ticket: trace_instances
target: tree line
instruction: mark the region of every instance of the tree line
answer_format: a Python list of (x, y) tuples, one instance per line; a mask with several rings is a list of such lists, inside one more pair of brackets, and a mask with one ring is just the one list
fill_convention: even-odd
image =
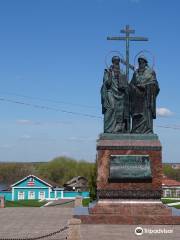
[(175, 180), (180, 181), (180, 169), (175, 169), (171, 167), (173, 166), (166, 164), (164, 164), (163, 167), (163, 171), (164, 175), (170, 178)]
[[(58, 157), (48, 162), (38, 163), (0, 163), (0, 183), (4, 183), (10, 186), (12, 184), (28, 175), (32, 174), (37, 176), (47, 181), (51, 181), (54, 185), (58, 186), (62, 186), (68, 181), (74, 177), (78, 176), (82, 176), (88, 179), (89, 187), (91, 198), (95, 198), (96, 194), (96, 184), (97, 168), (95, 162), (89, 162), (81, 160), (76, 160), (72, 158), (61, 156), (63, 157)], [(174, 169), (169, 165), (163, 164), (163, 173), (168, 177), (175, 180), (180, 181), (180, 169)]]
[(58, 186), (62, 186), (69, 180), (74, 177), (78, 176), (82, 176), (87, 178), (90, 183), (92, 181), (92, 177), (94, 174), (94, 169), (95, 163), (79, 160), (79, 161), (72, 158), (65, 157), (61, 156), (63, 157), (58, 157), (48, 162), (36, 163), (0, 163), (0, 183), (5, 183), (8, 185), (10, 185), (23, 178), (31, 174), (35, 175), (48, 181), (48, 180), (57, 185)]

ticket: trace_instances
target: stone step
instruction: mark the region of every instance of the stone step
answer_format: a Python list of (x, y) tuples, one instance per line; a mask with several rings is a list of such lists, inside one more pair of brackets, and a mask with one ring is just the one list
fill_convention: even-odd
[(129, 225), (138, 224), (156, 225), (179, 225), (180, 223), (180, 216), (160, 216), (156, 215), (142, 216), (143, 215), (135, 216), (131, 216), (107, 214), (93, 214), (89, 215), (78, 215), (73, 217), (80, 219), (81, 219), (82, 224), (123, 224), (121, 225), (131, 224)]

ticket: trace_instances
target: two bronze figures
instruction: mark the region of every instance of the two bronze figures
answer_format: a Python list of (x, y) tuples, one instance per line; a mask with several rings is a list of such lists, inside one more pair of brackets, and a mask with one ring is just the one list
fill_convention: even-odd
[(109, 69), (105, 69), (101, 91), (102, 112), (104, 115), (104, 133), (129, 133), (146, 134), (153, 133), (153, 121), (156, 117), (156, 98), (159, 92), (159, 88), (158, 84), (154, 70), (149, 67), (147, 59), (143, 56), (139, 56), (138, 61), (139, 67), (134, 73), (132, 79), (129, 84), (127, 77), (121, 72), (120, 67), (120, 59), (117, 55), (112, 58), (112, 64)]

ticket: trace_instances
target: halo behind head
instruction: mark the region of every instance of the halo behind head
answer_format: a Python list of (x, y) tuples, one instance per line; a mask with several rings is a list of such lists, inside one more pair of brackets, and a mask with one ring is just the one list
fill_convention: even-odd
[(147, 58), (143, 55), (140, 55), (138, 58), (138, 63), (141, 59), (144, 60), (147, 64), (148, 62)]
[(113, 56), (112, 59), (112, 63), (116, 62), (116, 61), (120, 62), (120, 57), (118, 56)]

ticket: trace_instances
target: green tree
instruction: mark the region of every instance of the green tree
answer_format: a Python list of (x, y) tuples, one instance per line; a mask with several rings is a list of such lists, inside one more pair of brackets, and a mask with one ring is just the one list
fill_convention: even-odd
[(163, 167), (163, 172), (165, 176), (166, 174), (166, 176), (175, 180), (180, 181), (180, 169), (173, 169), (170, 165), (164, 164)]
[(78, 161), (74, 159), (66, 157), (58, 157), (47, 163), (40, 164), (37, 168), (38, 175), (42, 177), (50, 180), (56, 183), (61, 186), (69, 180), (74, 177), (78, 176), (82, 176), (88, 179), (88, 181), (89, 181), (91, 177), (91, 173), (95, 163), (91, 163), (86, 161), (80, 160), (82, 161)]

